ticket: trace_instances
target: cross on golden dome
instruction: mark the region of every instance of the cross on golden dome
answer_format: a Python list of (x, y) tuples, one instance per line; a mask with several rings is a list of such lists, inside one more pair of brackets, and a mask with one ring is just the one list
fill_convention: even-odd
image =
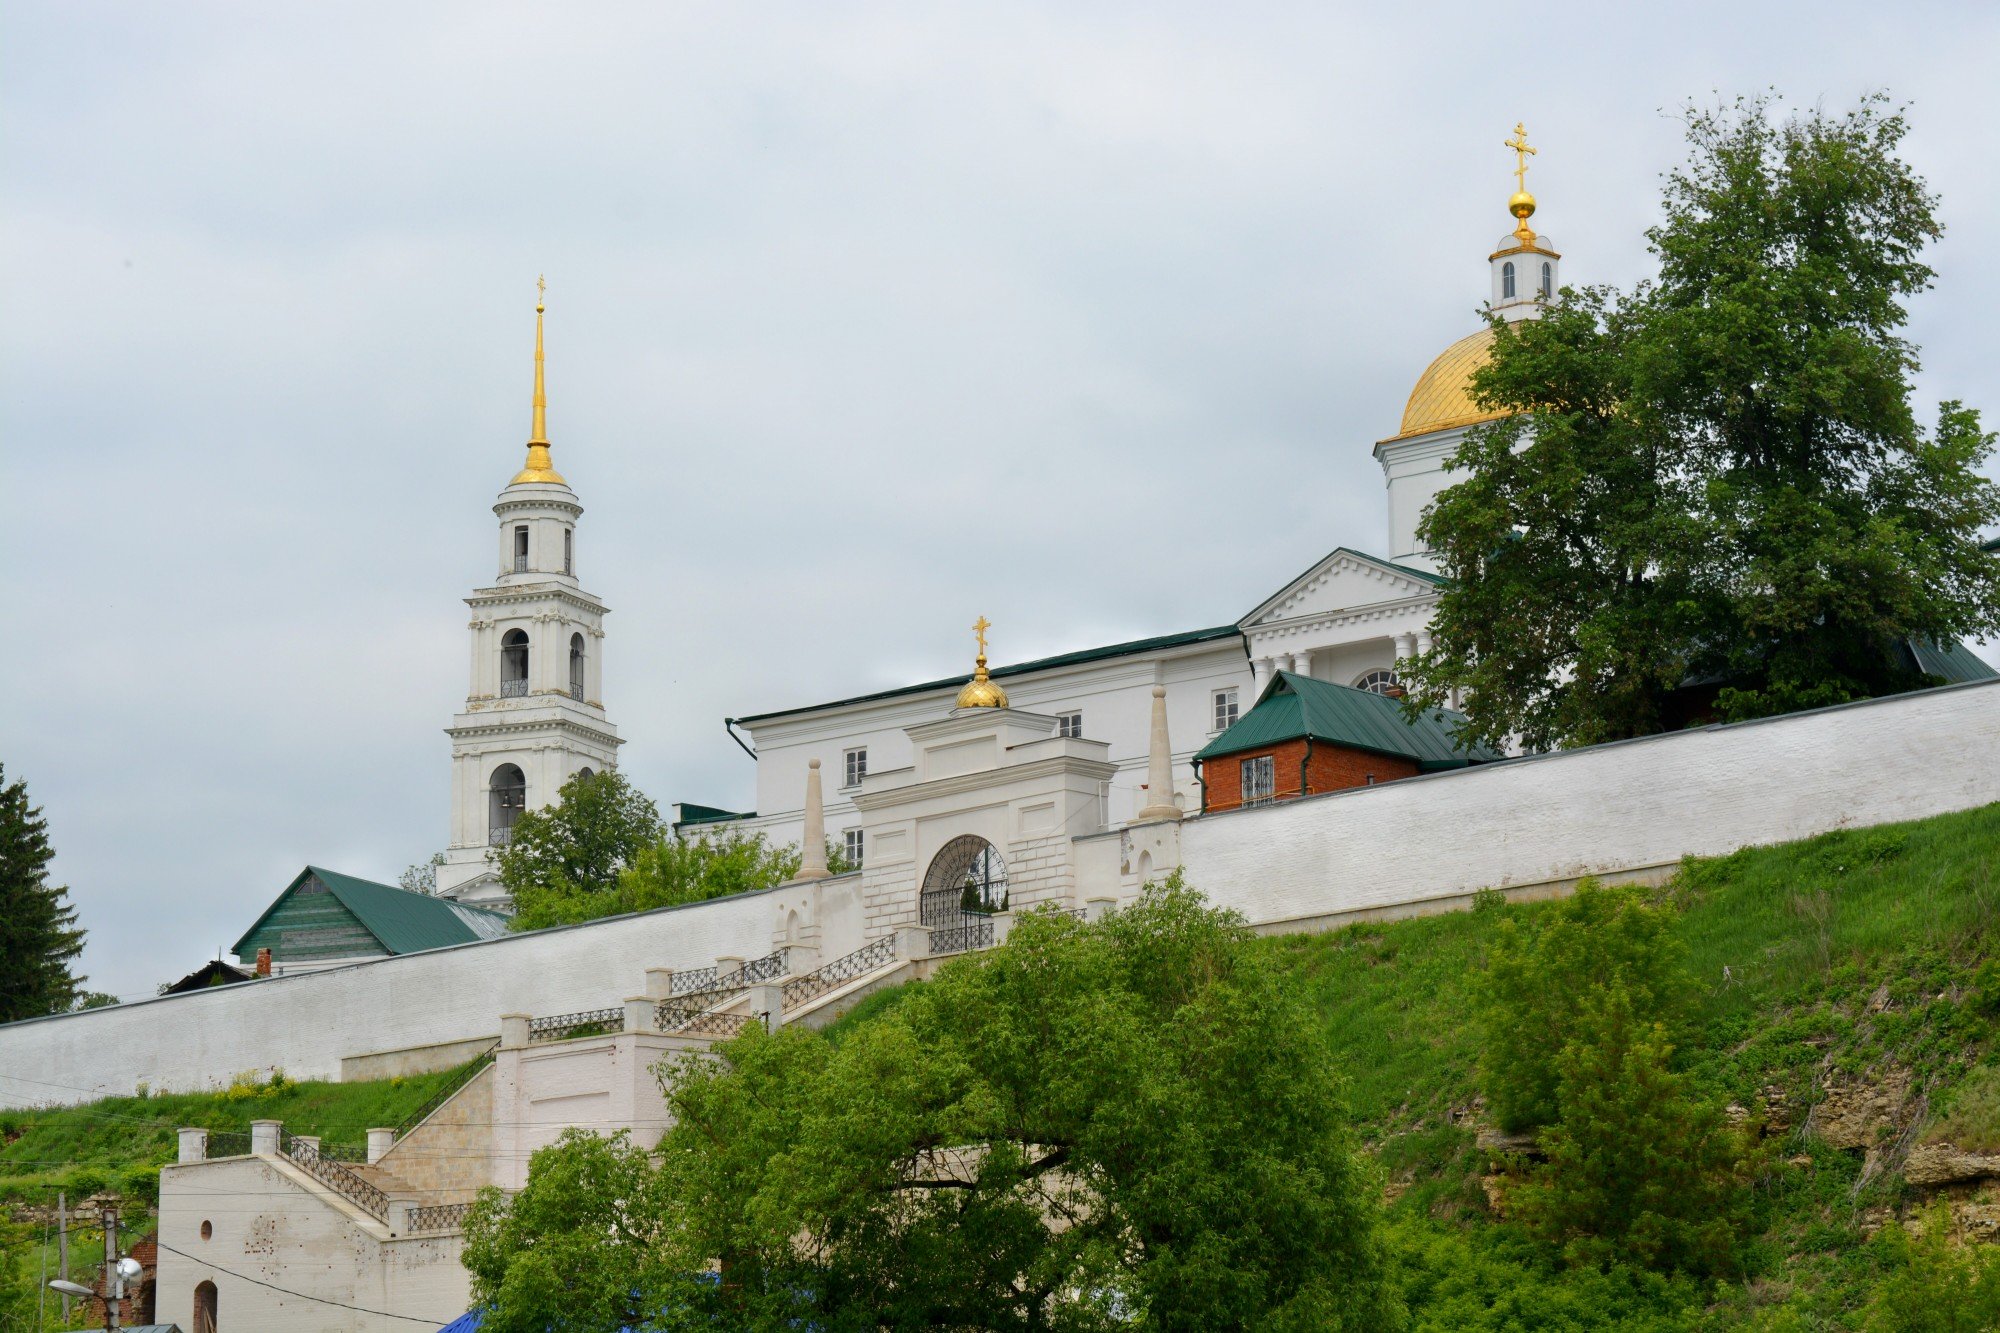
[(1008, 708), (1008, 699), (1003, 689), (991, 681), (987, 666), (987, 644), (986, 631), (993, 626), (982, 614), (973, 625), (978, 644), (978, 652), (973, 676), (958, 695), (955, 706), (959, 708)]
[(1519, 220), (1514, 235), (1525, 245), (1534, 243), (1535, 234), (1528, 224), (1528, 218), (1536, 211), (1536, 200), (1525, 188), (1525, 175), (1528, 169), (1527, 158), (1538, 151), (1528, 143), (1523, 122), (1517, 122), (1513, 136), (1503, 141), (1503, 146), (1513, 150), (1517, 159), (1515, 173), (1517, 180), (1517, 190), (1509, 201), (1509, 212)]

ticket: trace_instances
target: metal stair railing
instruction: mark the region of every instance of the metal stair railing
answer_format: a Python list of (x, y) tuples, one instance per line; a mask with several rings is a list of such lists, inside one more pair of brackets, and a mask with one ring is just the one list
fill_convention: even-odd
[[(395, 1126), (393, 1140), (398, 1142), (410, 1131), (427, 1119), (493, 1061), (500, 1040), (496, 1038), (455, 1073), (440, 1090)], [(365, 1151), (361, 1160), (365, 1161)]]
[(472, 1206), (469, 1202), (459, 1204), (419, 1206), (410, 1210), (410, 1225), (412, 1232), (436, 1232), (462, 1229), (465, 1216)]
[(896, 937), (889, 934), (816, 969), (787, 981), (782, 985), (783, 1002), (786, 1009), (794, 1008), (833, 990), (849, 981), (886, 966), (897, 958)]
[[(722, 974), (714, 968), (693, 969), (675, 974), (669, 996), (655, 1006), (655, 1027), (663, 1033), (682, 1033), (720, 1004), (734, 997), (749, 986), (784, 976), (789, 962), (789, 949), (782, 948)], [(683, 976), (709, 983), (699, 989), (683, 989)]]
[(344, 1197), (378, 1220), (386, 1222), (389, 1198), (386, 1193), (341, 1163), (324, 1158), (316, 1147), (286, 1133), (280, 1140), (280, 1153), (328, 1188)]
[(528, 1043), (532, 1045), (617, 1032), (623, 1027), (623, 1008), (604, 1008), (531, 1019), (529, 1027)]

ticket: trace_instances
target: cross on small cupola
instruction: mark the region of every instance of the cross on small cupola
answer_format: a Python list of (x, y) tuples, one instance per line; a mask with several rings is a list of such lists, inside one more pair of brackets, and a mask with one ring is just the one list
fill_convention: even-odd
[(1500, 239), (1496, 251), (1488, 257), (1492, 272), (1491, 308), (1503, 318), (1512, 321), (1534, 317), (1560, 288), (1558, 266), (1561, 258), (1546, 235), (1538, 235), (1528, 222), (1537, 210), (1537, 201), (1527, 188), (1528, 158), (1539, 154), (1529, 143), (1523, 122), (1518, 122), (1512, 135), (1501, 142), (1516, 156), (1514, 171), (1517, 188), (1507, 203), (1509, 212), (1516, 220), (1515, 230)]

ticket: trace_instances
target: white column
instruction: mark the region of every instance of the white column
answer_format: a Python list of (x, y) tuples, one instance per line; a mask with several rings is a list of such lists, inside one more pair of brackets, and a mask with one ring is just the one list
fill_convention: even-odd
[(1169, 738), (1166, 704), (1167, 689), (1161, 685), (1155, 685), (1153, 693), (1148, 771), (1147, 804), (1135, 814), (1134, 821), (1139, 823), (1179, 819), (1182, 811), (1173, 803), (1172, 756)]
[(1416, 636), (1409, 633), (1395, 635), (1394, 646), (1396, 657), (1399, 662), (1414, 655), (1416, 648)]
[(251, 1121), (251, 1150), (253, 1154), (264, 1155), (275, 1155), (279, 1153), (282, 1122), (274, 1119), (260, 1119)]
[(366, 1130), (366, 1158), (369, 1165), (377, 1163), (395, 1144), (395, 1129), (391, 1127), (373, 1127)]
[(1276, 665), (1272, 657), (1261, 657), (1253, 660), (1253, 699), (1244, 702), (1243, 708), (1246, 712), (1269, 684), (1276, 670)]
[(207, 1155), (208, 1130), (200, 1128), (178, 1128), (178, 1151), (177, 1162), (182, 1163), (199, 1162), (205, 1160)]
[(808, 767), (801, 850), (802, 862), (795, 878), (801, 880), (825, 879), (830, 873), (825, 852), (825, 837), (820, 759), (812, 758)]
[(1291, 670), (1293, 674), (1310, 677), (1312, 673), (1312, 663), (1313, 653), (1311, 649), (1295, 652), (1292, 656), (1292, 663)]
[(1433, 638), (1426, 628), (1417, 632), (1415, 636), (1415, 651), (1419, 654), (1424, 654), (1431, 651), (1433, 644)]

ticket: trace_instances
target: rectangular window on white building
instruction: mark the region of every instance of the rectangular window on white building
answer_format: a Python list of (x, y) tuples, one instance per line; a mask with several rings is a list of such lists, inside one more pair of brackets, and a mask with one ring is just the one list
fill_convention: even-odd
[(1069, 738), (1081, 738), (1083, 734), (1082, 725), (1082, 715), (1080, 711), (1070, 711), (1056, 714), (1058, 736)]
[(867, 748), (861, 747), (844, 751), (843, 786), (849, 788), (859, 787), (867, 772)]
[(1241, 761), (1241, 776), (1242, 800), (1244, 805), (1268, 803), (1274, 798), (1275, 756), (1264, 755)]
[(863, 864), (864, 840), (864, 832), (860, 829), (848, 829), (843, 831), (843, 855), (851, 867), (858, 868)]
[(526, 526), (516, 526), (513, 535), (513, 572), (524, 572), (528, 570), (529, 530)]
[(1213, 691), (1213, 730), (1218, 733), (1226, 730), (1239, 720), (1239, 701), (1238, 690), (1234, 687)]

